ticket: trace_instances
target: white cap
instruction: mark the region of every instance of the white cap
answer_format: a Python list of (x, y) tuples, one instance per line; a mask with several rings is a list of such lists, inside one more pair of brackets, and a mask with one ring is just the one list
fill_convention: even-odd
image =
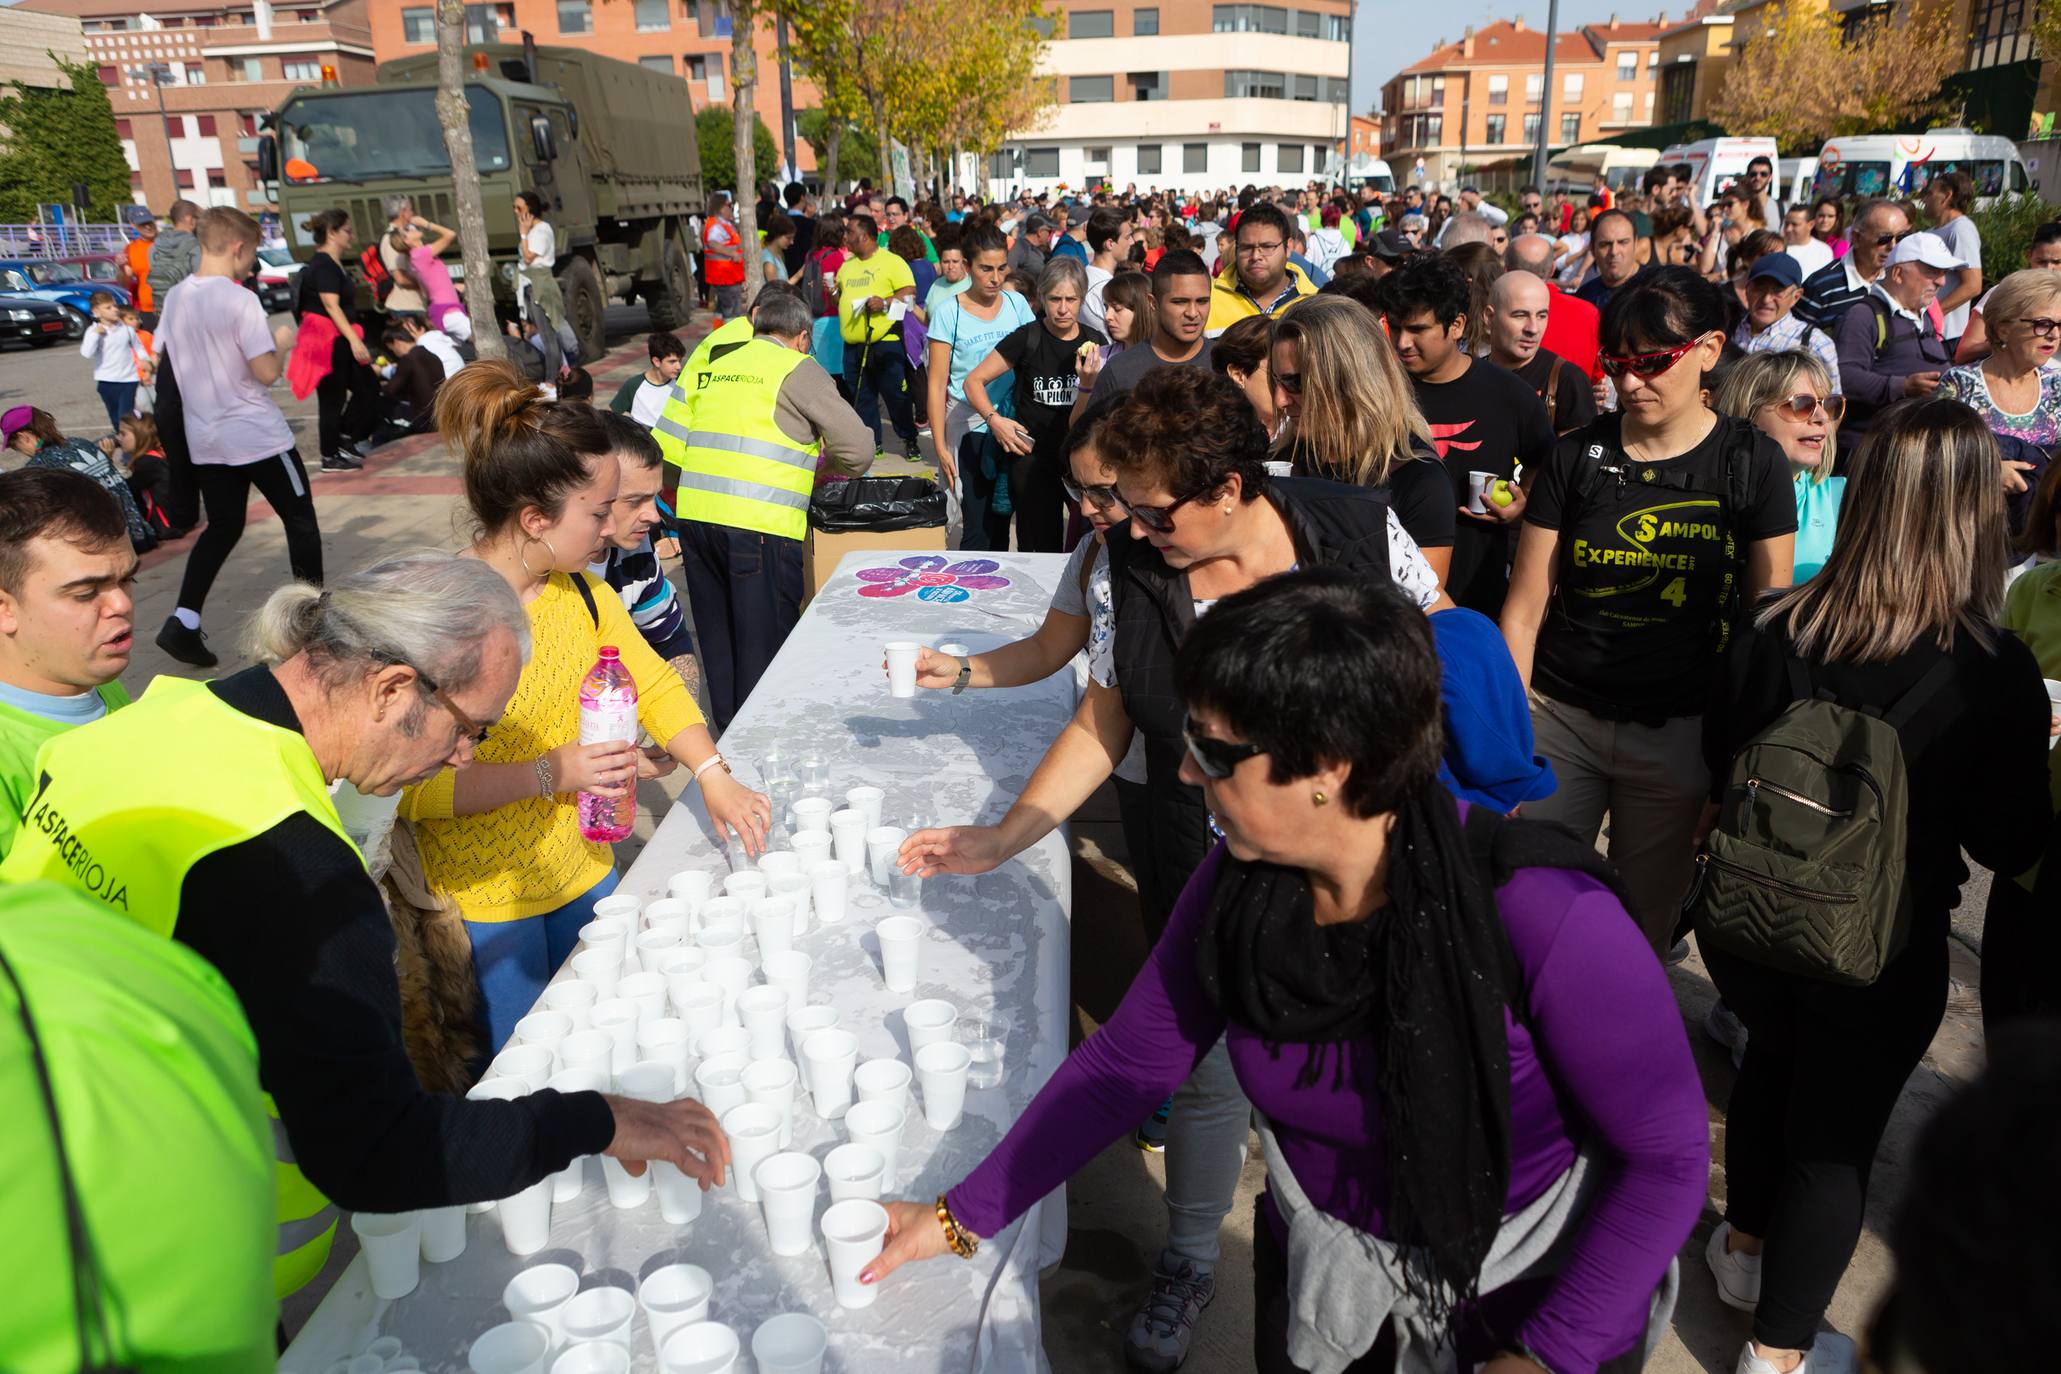
[(1922, 231), (1909, 234), (1895, 244), (1886, 266), (1917, 262), (1936, 269), (1951, 270), (1964, 268), (1967, 264), (1954, 255), (1940, 236), (1932, 232)]

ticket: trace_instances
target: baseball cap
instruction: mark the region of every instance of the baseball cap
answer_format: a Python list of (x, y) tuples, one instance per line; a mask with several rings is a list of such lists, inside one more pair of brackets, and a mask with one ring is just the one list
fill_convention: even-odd
[(1788, 252), (1779, 250), (1764, 254), (1755, 261), (1749, 272), (1749, 280), (1773, 280), (1785, 287), (1801, 286), (1803, 279), (1801, 264)]
[(1388, 228), (1380, 231), (1371, 238), (1370, 251), (1377, 257), (1385, 261), (1394, 262), (1409, 256), (1415, 251), (1413, 247), (1398, 229)]
[(1057, 228), (1057, 221), (1042, 212), (1033, 212), (1026, 218), (1021, 231), (1028, 234)]
[(15, 435), (28, 427), (33, 418), (33, 407), (26, 405), (19, 405), (6, 410), (0, 417), (0, 447), (10, 444)]
[(1954, 254), (1940, 236), (1928, 231), (1920, 231), (1906, 236), (1895, 245), (1886, 266), (1915, 262), (1937, 269), (1950, 270), (1963, 268), (1966, 264)]

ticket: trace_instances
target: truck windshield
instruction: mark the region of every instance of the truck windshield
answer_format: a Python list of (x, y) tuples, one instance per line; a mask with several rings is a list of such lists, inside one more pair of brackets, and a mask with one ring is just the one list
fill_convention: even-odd
[[(434, 106), (434, 92), (428, 89), (382, 90), (375, 88), (347, 94), (304, 97), (290, 101), (280, 114), (282, 169), (287, 182), (354, 181), (449, 174), (449, 161)], [(481, 87), (466, 88), (476, 166), (481, 173), (505, 170), (511, 165), (505, 125), (497, 99)]]

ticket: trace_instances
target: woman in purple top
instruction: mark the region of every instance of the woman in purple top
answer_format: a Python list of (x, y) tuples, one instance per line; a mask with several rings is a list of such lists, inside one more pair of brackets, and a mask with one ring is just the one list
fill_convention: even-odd
[(1266, 1374), (1482, 1369), (1485, 1374), (1591, 1371), (1623, 1356), (1635, 1368), (1672, 1311), (1675, 1254), (1701, 1211), (1708, 1161), (1706, 1104), (1665, 975), (1593, 851), (1557, 830), (1465, 811), (1436, 785), (1441, 746), (1440, 669), (1426, 621), (1393, 587), (1329, 569), (1281, 575), (1222, 601), (1188, 633), (1177, 676), (1189, 713), (1183, 781), (1200, 786), (1225, 839), (1190, 880), (1151, 958), (1114, 1016), (1071, 1056), (989, 1158), (935, 1203), (890, 1203), (890, 1241), (865, 1278), (993, 1236), (1130, 1127), (1225, 1037), (1240, 1083), (1259, 1112), (1270, 1172), (1256, 1233), (1255, 1365)]

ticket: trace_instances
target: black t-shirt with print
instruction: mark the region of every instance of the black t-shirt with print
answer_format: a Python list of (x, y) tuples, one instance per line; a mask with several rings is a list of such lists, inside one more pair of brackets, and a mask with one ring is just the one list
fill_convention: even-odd
[(1040, 448), (1063, 441), (1077, 390), (1076, 354), (1088, 343), (1107, 344), (1104, 335), (1083, 325), (1072, 340), (1059, 340), (1035, 319), (1011, 333), (996, 344), (996, 351), (1013, 370), (1016, 418), (1025, 425)]
[[(1511, 373), (1482, 360), (1474, 360), (1460, 377), (1443, 384), (1412, 378), (1419, 405), (1430, 425), (1434, 444), (1448, 472), (1455, 510), (1470, 503), (1470, 472), (1487, 472), (1500, 479), (1512, 479), (1519, 465), (1532, 466), (1544, 461), (1555, 440), (1542, 403), (1530, 386)], [(1453, 561), (1445, 585), (1457, 604), (1493, 617), (1499, 613), (1505, 593), (1516, 527), (1485, 516), (1457, 515)]]
[[(1456, 509), (1450, 498), (1450, 485), (1444, 466), (1429, 448), (1414, 442), (1412, 454), (1392, 466), (1387, 482), (1377, 489), (1384, 491), (1400, 524), (1420, 549), (1451, 547), (1455, 540)], [(1298, 443), (1290, 445), (1282, 456), (1291, 463), (1292, 475), (1340, 480), (1335, 471), (1315, 463), (1308, 449)]]
[[(1541, 347), (1530, 362), (1521, 367), (1508, 370), (1526, 383), (1547, 407), (1550, 424), (1557, 433), (1567, 433), (1593, 422), (1597, 415), (1591, 381), (1576, 365)], [(1547, 401), (1547, 389), (1555, 363), (1560, 364), (1560, 374), (1554, 386), (1557, 405)]]
[[(1653, 722), (1702, 713), (1731, 631), (1748, 544), (1795, 532), (1796, 508), (1785, 457), (1774, 441), (1741, 418), (1718, 416), (1709, 436), (1684, 455), (1649, 463), (1630, 460), (1621, 449), (1621, 415), (1611, 414), (1559, 441), (1528, 493), (1527, 522), (1559, 533), (1555, 587), (1538, 634), (1532, 683), (1541, 693), (1607, 718)], [(1742, 510), (1732, 512), (1735, 490)]]

